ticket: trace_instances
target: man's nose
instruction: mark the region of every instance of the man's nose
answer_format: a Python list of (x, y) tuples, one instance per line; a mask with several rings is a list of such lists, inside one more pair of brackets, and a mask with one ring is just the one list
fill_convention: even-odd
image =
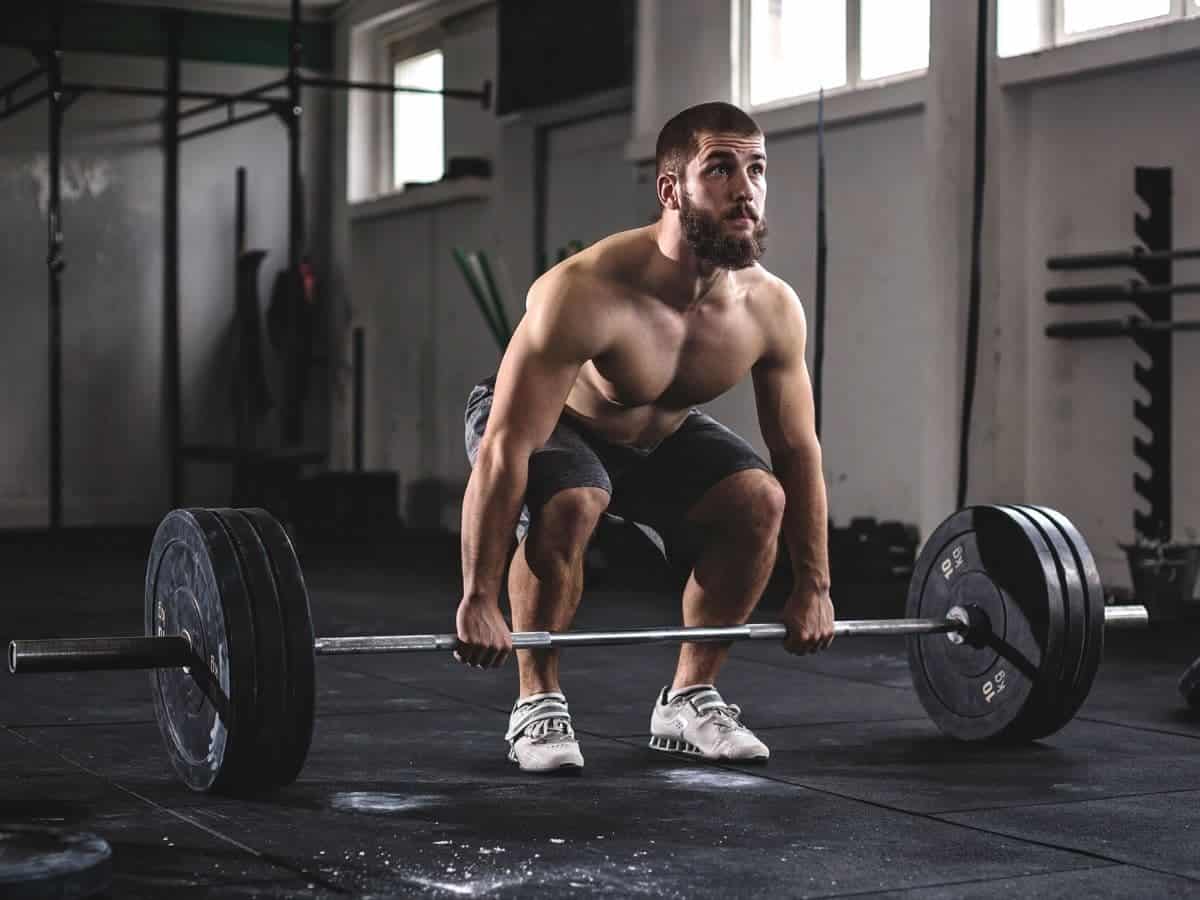
[(752, 183), (748, 175), (743, 171), (736, 175), (731, 182), (730, 186), (731, 192), (734, 198), (739, 200), (752, 198), (753, 194), (753, 188)]

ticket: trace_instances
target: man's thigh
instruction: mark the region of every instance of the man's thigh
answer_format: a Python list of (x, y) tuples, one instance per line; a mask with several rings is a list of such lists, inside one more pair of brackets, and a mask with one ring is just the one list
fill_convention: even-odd
[[(530, 456), (526, 492), (516, 531), (518, 541), (524, 538), (531, 525), (550, 498), (562, 490), (579, 487), (600, 488), (611, 495), (613, 488), (608, 470), (596, 452), (567, 418), (562, 417), (545, 444)], [(465, 442), (468, 457), (473, 467), (491, 413), (494, 377), (478, 384), (471, 393), (465, 413)]]

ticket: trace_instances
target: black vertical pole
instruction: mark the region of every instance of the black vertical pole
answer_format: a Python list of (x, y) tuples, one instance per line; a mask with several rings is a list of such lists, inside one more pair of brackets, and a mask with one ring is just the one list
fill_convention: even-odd
[(167, 35), (166, 103), (164, 111), (164, 182), (163, 253), (164, 365), (166, 386), (165, 409), (167, 429), (170, 504), (173, 509), (182, 505), (183, 483), (182, 459), (181, 360), (179, 311), (179, 128), (181, 64), (181, 23), (179, 13), (165, 13)]
[(62, 89), (62, 27), (63, 9), (61, 0), (50, 4), (51, 45), (46, 60), (49, 96), (49, 191), (47, 215), (48, 233), (48, 253), (47, 257), (49, 296), (49, 391), (50, 397), (49, 526), (55, 533), (62, 527), (62, 458), (63, 454), (62, 403), (62, 315), (61, 274), (65, 266), (62, 256), (63, 236), (61, 226), (61, 149), (64, 100)]
[(303, 437), (303, 412), (299, 407), (299, 374), (296, 369), (301, 363), (299, 349), (299, 319), (303, 301), (299, 268), (301, 252), (303, 203), (300, 166), (300, 123), (302, 115), (300, 73), (302, 50), (300, 27), (300, 0), (291, 0), (289, 39), (289, 62), (287, 79), (289, 114), (287, 120), (289, 189), (288, 194), (289, 240), (288, 248), (287, 295), (291, 313), (288, 318), (283, 386), (282, 441), (285, 446), (299, 444)]
[[(240, 307), (243, 298), (242, 277), (243, 256), (245, 249), (246, 219), (246, 168), (239, 166), (236, 170), (234, 276), (233, 296), (235, 300), (233, 316), (238, 325), (237, 351), (233, 366), (234, 427), (234, 443), (237, 450), (237, 458), (233, 464), (233, 497), (243, 497), (242, 478), (245, 469), (243, 455), (248, 448), (252, 416), (249, 397), (251, 392), (250, 348), (245, 345), (245, 332), (242, 326), (242, 311)], [(257, 292), (251, 291), (250, 296), (257, 297)]]
[(818, 97), (817, 155), (817, 211), (815, 308), (816, 320), (814, 349), (813, 388), (815, 410), (815, 430), (819, 439), (822, 431), (823, 379), (825, 340), (827, 261), (827, 240), (823, 100), (823, 88)]
[[(239, 166), (236, 170), (235, 229), (235, 261), (239, 260), (245, 249), (246, 217), (246, 169)], [(235, 294), (237, 285), (235, 283)]]
[(364, 386), (365, 362), (364, 331), (362, 327), (354, 328), (353, 339), (353, 469), (357, 473), (363, 471), (364, 431)]

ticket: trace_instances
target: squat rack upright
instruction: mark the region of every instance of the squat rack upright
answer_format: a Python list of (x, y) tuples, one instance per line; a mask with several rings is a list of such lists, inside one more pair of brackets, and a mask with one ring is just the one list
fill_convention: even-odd
[[(479, 102), (485, 110), (491, 107), (492, 83), (486, 80), (479, 90), (414, 88), (383, 82), (355, 81), (303, 74), (301, 0), (290, 0), (286, 76), (240, 92), (186, 91), (180, 85), (185, 10), (168, 9), (161, 12), (166, 42), (166, 75), (164, 88), (64, 81), (62, 72), (64, 15), (64, 0), (51, 0), (47, 7), (48, 40), (29, 46), (38, 65), (0, 88), (0, 122), (45, 99), (48, 103), (48, 159), (47, 238), (49, 369), (49, 527), (54, 532), (62, 527), (63, 445), (62, 387), (62, 272), (65, 267), (61, 195), (62, 124), (65, 111), (84, 94), (162, 97), (166, 101), (162, 117), (164, 158), (163, 275), (164, 347), (164, 416), (166, 421), (170, 507), (181, 506), (183, 491), (183, 464), (189, 453), (182, 439), (181, 346), (179, 326), (180, 286), (179, 279), (180, 143), (275, 114), (284, 122), (287, 138), (288, 302), (293, 309), (300, 300), (301, 283), (298, 275), (304, 237), (300, 152), (303, 88), (430, 94)], [(183, 131), (181, 122), (224, 109), (225, 119)], [(285, 342), (288, 359), (295, 356), (300, 336), (291, 316)], [(46, 87), (17, 101), (15, 93), (44, 77)], [(280, 442), (286, 447), (300, 442), (285, 421)], [(291, 379), (285, 379), (284, 408), (291, 402)], [(252, 112), (238, 112), (243, 105), (257, 106)], [(184, 109), (183, 102), (196, 103)]]

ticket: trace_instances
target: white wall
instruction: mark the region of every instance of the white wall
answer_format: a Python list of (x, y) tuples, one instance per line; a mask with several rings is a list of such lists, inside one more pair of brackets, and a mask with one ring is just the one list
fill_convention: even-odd
[[(64, 519), (66, 524), (154, 522), (169, 504), (163, 389), (162, 247), (163, 165), (159, 122), (162, 100), (84, 96), (66, 112), (63, 139), (63, 305)], [(180, 272), (184, 440), (224, 444), (232, 441), (228, 356), (234, 292), (235, 168), (248, 168), (247, 244), (271, 251), (261, 270), (260, 299), (266, 304), (275, 272), (286, 263), (286, 138), (280, 123), (267, 119), (185, 143), (181, 149)], [(0, 527), (41, 527), (48, 521), (49, 406), (45, 211), (48, 180), (47, 105), (41, 104), (0, 123), (0, 228), (6, 236), (3, 253), (5, 326), (0, 331), (0, 372), (7, 388), (0, 395)], [(304, 157), (309, 203), (310, 243), (319, 266), (326, 258), (328, 208), (318, 197), (326, 192), (328, 165), (326, 100), (306, 96)], [(162, 60), (67, 53), (63, 64), (66, 79), (162, 87), (165, 75)], [(277, 69), (184, 62), (182, 84), (192, 90), (238, 90), (278, 78)], [(186, 502), (213, 505), (229, 502), (229, 469), (188, 465)], [(0, 52), (0, 82), (31, 69), (28, 55), (5, 49)], [(277, 439), (278, 422), (273, 415), (260, 431), (263, 444)], [(324, 393), (316, 389), (313, 410), (323, 409)]]
[[(1047, 256), (1127, 247), (1135, 243), (1134, 216), (1146, 212), (1134, 189), (1135, 165), (1173, 167), (1174, 244), (1179, 247), (1200, 245), (1200, 188), (1196, 175), (1196, 137), (1193, 84), (1200, 78), (1200, 60), (1195, 59), (1088, 77), (1027, 89), (1030, 112), (1029, 178), (1025, 186), (1029, 216), (1018, 235), (1027, 248), (1030, 361), (1029, 420), (1030, 494), (1064, 510), (1089, 536), (1110, 571), (1119, 572), (1124, 558), (1113, 542), (1133, 539), (1132, 511), (1143, 502), (1133, 492), (1133, 474), (1141, 469), (1133, 454), (1134, 436), (1147, 437), (1133, 419), (1133, 403), (1142, 394), (1133, 382), (1133, 367), (1141, 355), (1130, 340), (1062, 341), (1045, 338), (1043, 328), (1051, 321), (1122, 317), (1134, 311), (1127, 303), (1079, 308), (1050, 307), (1042, 298), (1048, 287), (1128, 280), (1132, 273), (1119, 269), (1077, 273), (1049, 272), (1044, 265)], [(1174, 336), (1173, 533), (1182, 539), (1189, 528), (1200, 532), (1200, 475), (1193, 464), (1200, 437), (1192, 389), (1200, 375), (1200, 336), (1183, 331)], [(1179, 260), (1172, 275), (1176, 282), (1200, 281), (1200, 264)], [(1194, 298), (1185, 296), (1175, 299), (1175, 318), (1196, 319)]]

